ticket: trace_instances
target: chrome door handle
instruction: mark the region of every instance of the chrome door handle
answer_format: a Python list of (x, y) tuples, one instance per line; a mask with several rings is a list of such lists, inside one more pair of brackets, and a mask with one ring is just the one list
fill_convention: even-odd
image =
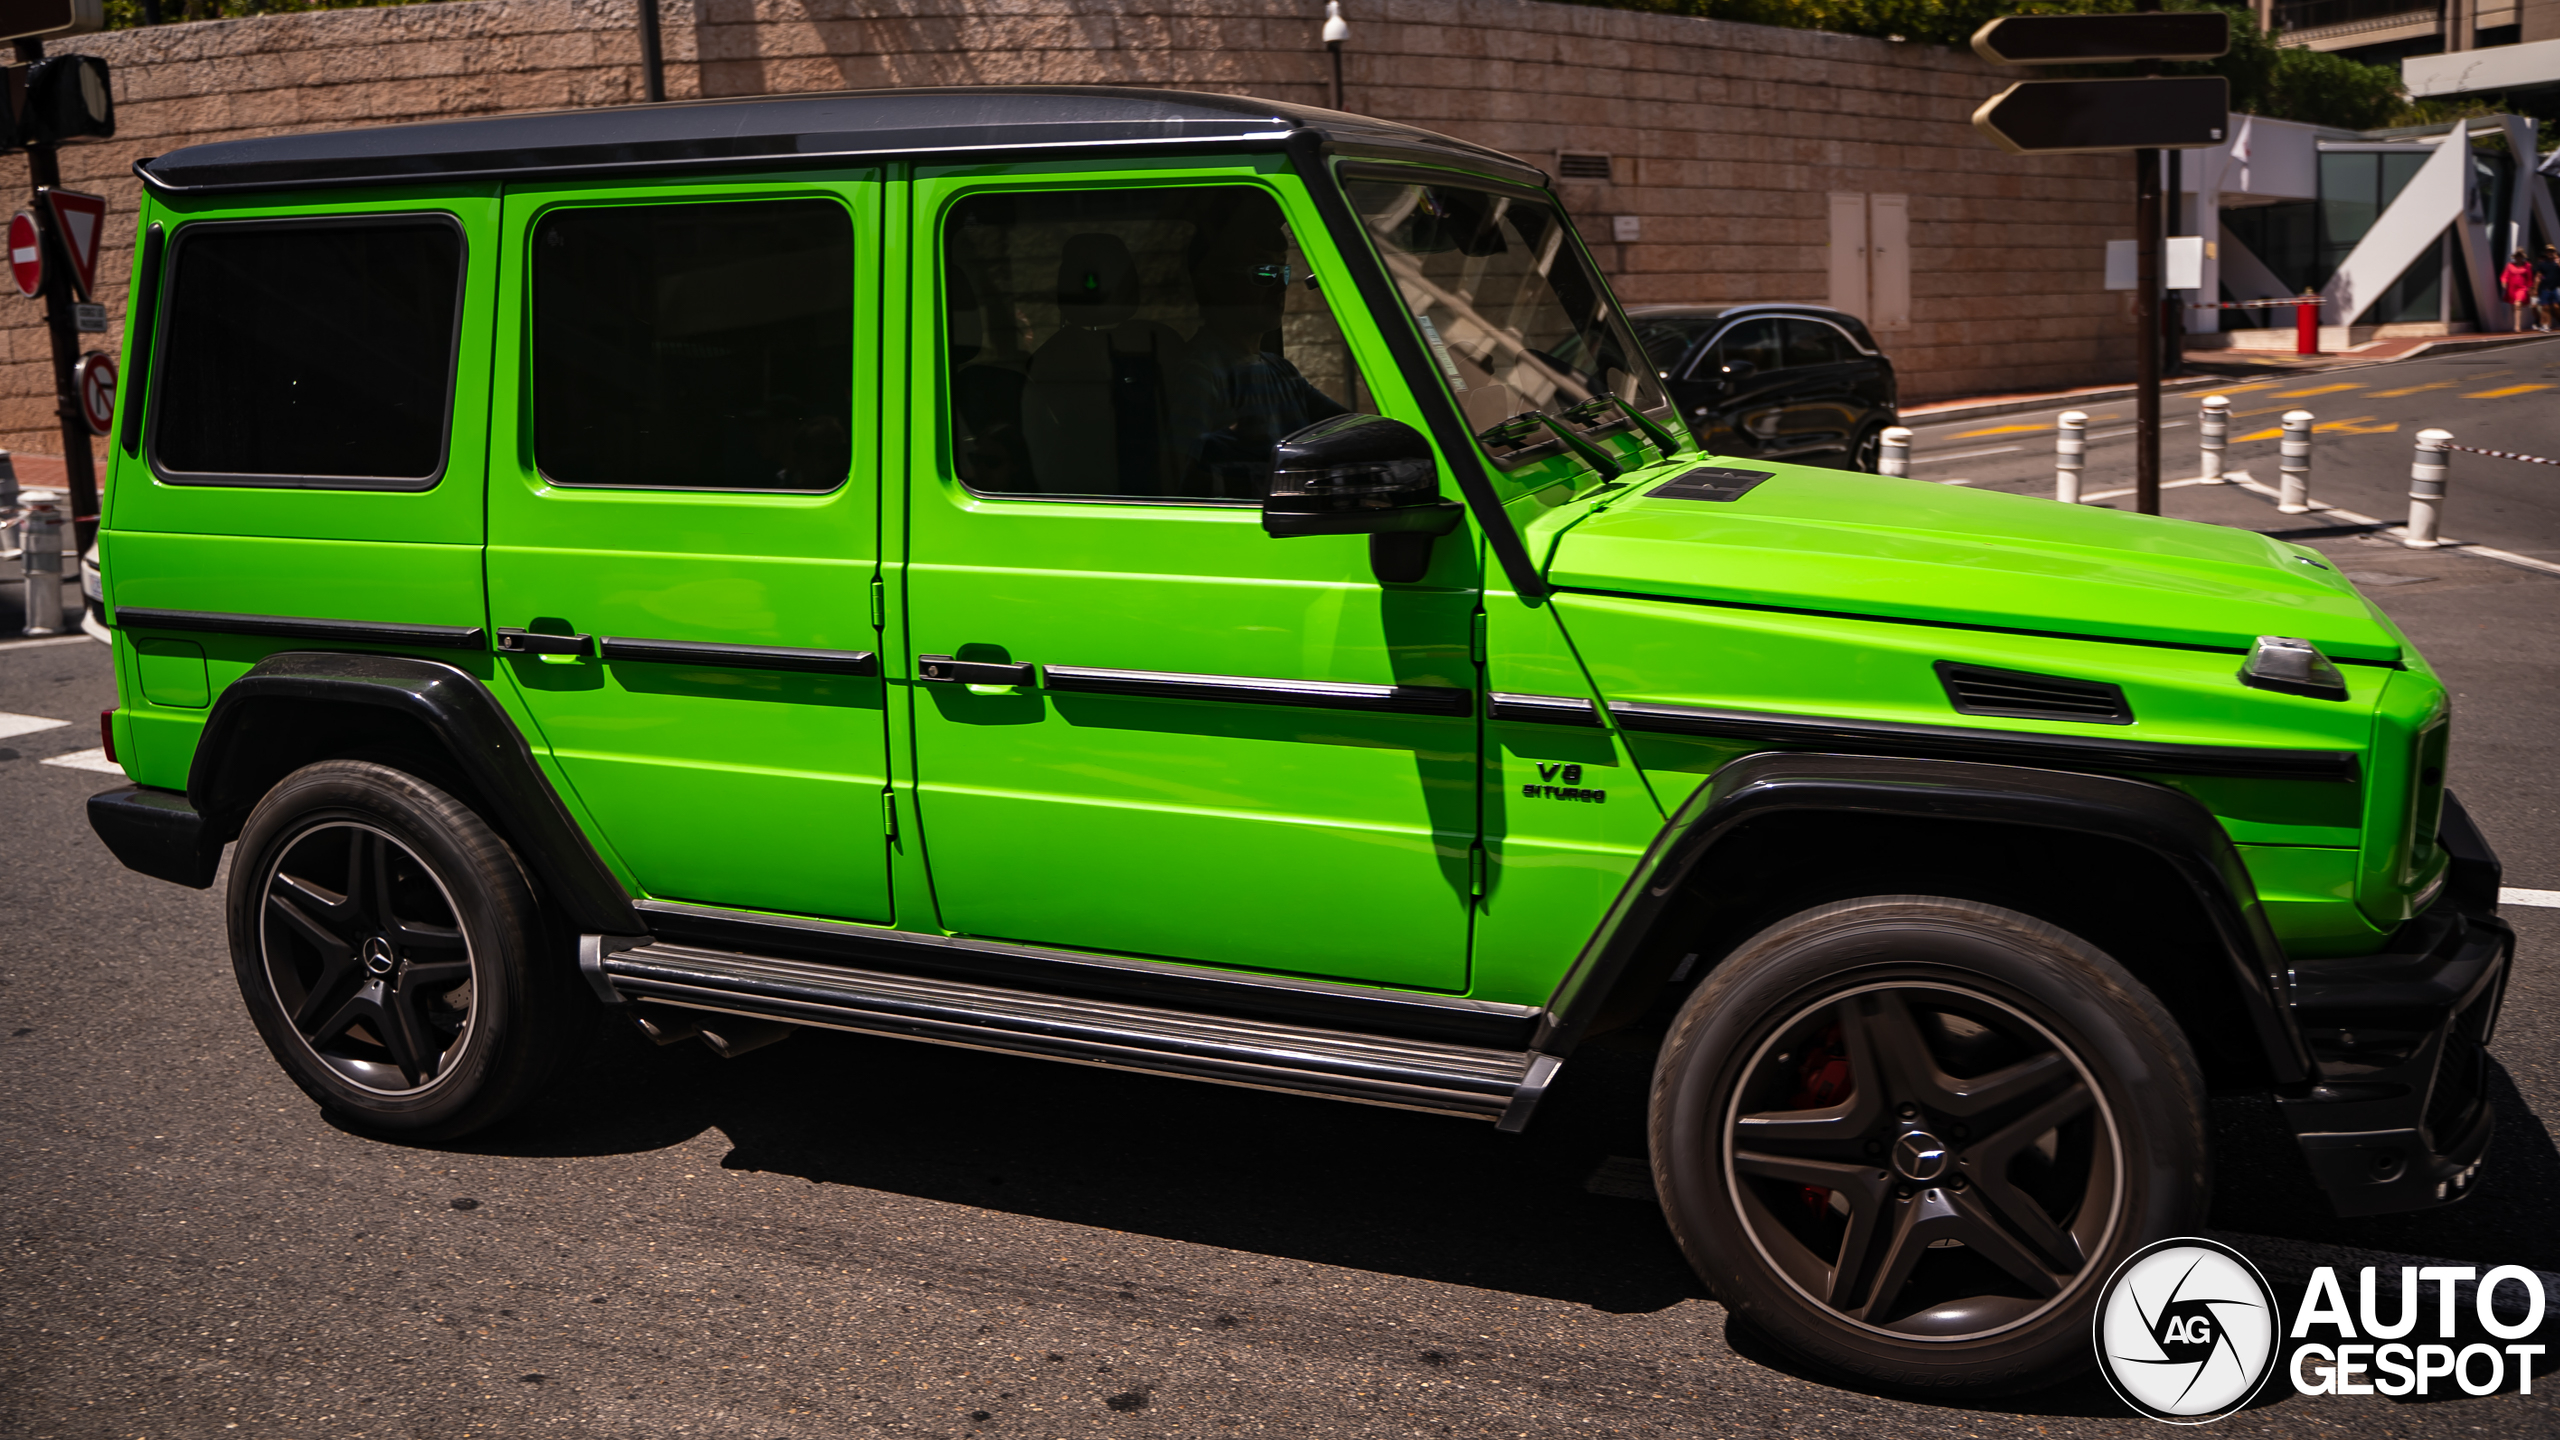
[(500, 652), (512, 654), (588, 656), (594, 652), (592, 637), (585, 633), (565, 635), (506, 628), (496, 630), (496, 647)]
[(928, 682), (1007, 686), (1033, 686), (1037, 684), (1036, 666), (1030, 663), (1004, 663), (957, 660), (947, 655), (918, 655), (917, 660), (917, 678)]

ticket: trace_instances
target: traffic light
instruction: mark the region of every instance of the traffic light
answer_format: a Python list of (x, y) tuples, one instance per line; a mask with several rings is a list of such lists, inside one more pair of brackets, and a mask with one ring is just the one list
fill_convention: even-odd
[[(55, 143), (85, 137), (110, 138), (116, 131), (108, 61), (88, 55), (60, 55), (38, 60), (26, 67), (25, 97), (17, 128), (19, 142)], [(13, 100), (17, 86), (10, 86)]]

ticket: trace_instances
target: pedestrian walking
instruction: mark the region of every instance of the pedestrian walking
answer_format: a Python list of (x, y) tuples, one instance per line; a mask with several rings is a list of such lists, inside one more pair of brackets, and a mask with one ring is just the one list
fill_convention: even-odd
[(2537, 296), (2536, 276), (2527, 250), (2517, 247), (2499, 277), (2500, 290), (2511, 308), (2513, 329), (2520, 332), (2537, 327), (2540, 323), (2534, 309)]
[(2549, 331), (2560, 327), (2560, 246), (2545, 244), (2541, 255), (2534, 263), (2538, 329)]

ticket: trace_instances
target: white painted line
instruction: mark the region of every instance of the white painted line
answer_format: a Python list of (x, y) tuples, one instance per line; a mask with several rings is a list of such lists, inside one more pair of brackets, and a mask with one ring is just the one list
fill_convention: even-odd
[(106, 758), (103, 748), (92, 748), (46, 759), (40, 762), (45, 765), (93, 772), (125, 778), (126, 773), (120, 765)]
[(0, 712), (0, 739), (66, 727), (73, 722), (5, 712)]
[(2499, 895), (2499, 903), (2546, 908), (2560, 908), (2560, 890), (2522, 889), (2524, 888), (2501, 888)]
[(0, 641), (0, 656), (18, 650), (30, 650), (81, 643), (92, 638), (86, 635), (73, 635), (34, 639)]
[(2019, 445), (2008, 445), (1946, 454), (1927, 454), (1916, 456), (1912, 459), (1913, 464), (1933, 463), (1982, 457), (1986, 456), (2024, 451), (2027, 447)]
[[(2443, 537), (2438, 549), (2474, 555), (2547, 574), (2560, 575), (2560, 564)], [(2308, 499), (2310, 510), (2348, 525), (2376, 527), (2384, 536), (2405, 535), (2405, 527)], [(2265, 498), (2280, 499), (2280, 491), (2255, 481), (2246, 471), (2231, 471), (2227, 477), (2229, 481)]]
[[(2210, 477), (2195, 477), (2162, 482), (2160, 489), (2178, 488), (2222, 482)], [(2083, 504), (2099, 500), (2119, 498), (2137, 493), (2133, 487), (2093, 493), (2082, 497)]]

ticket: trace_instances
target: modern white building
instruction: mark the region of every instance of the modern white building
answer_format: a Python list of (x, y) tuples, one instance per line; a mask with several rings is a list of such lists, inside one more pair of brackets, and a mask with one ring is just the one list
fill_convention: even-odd
[(2234, 114), (2224, 147), (2182, 152), (2176, 232), (2206, 237), (2204, 271), (2185, 319), (2197, 344), (2290, 347), (2293, 313), (2286, 309), (2242, 311), (2207, 308), (2201, 301), (2278, 299), (2316, 289), (2322, 297), (2323, 349), (2338, 349), (2373, 338), (2513, 328), (2495, 278), (2512, 248), (2560, 242), (2560, 220), (2536, 150), (2534, 121), (2518, 116), (2494, 116), (2404, 130), (2356, 132)]

